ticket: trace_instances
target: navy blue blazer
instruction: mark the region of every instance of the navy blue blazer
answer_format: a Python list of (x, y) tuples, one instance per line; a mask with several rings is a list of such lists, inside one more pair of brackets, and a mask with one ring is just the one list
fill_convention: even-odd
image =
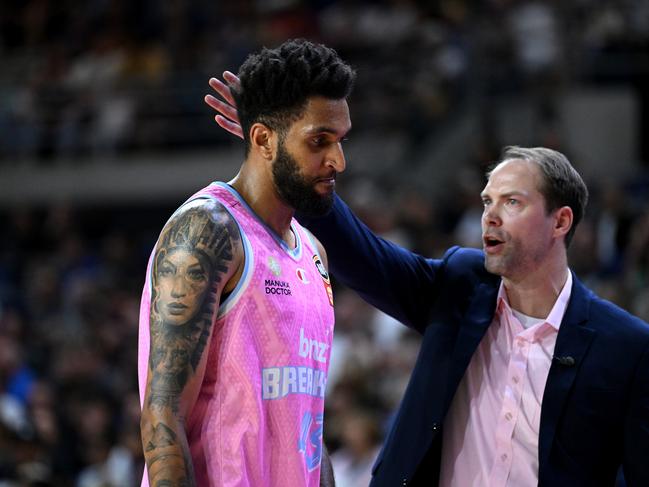
[[(337, 196), (332, 212), (323, 219), (301, 219), (325, 246), (332, 274), (372, 304), (423, 335), (419, 356), (396, 418), (373, 468), (372, 487), (411, 485), (438, 485), (442, 431), (450, 403), (473, 354), (494, 316), (500, 278), (485, 271), (483, 251), (456, 247), (449, 249), (442, 259), (427, 259), (375, 236)], [(573, 275), (571, 298), (557, 337), (554, 357), (572, 357), (573, 361), (553, 360), (546, 384), (541, 411), (539, 439), (539, 487), (614, 486), (617, 470), (622, 465), (628, 487), (649, 487), (649, 325), (592, 293)]]

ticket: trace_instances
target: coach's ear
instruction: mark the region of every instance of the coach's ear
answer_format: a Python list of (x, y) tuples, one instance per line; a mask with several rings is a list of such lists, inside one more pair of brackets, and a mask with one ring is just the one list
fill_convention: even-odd
[(277, 137), (276, 132), (264, 124), (258, 122), (253, 124), (250, 131), (251, 150), (258, 153), (263, 159), (270, 161), (274, 160), (275, 158), (277, 143)]
[(573, 213), (572, 209), (568, 206), (564, 206), (557, 209), (555, 213), (555, 217), (554, 236), (556, 238), (565, 237), (570, 230), (573, 224)]

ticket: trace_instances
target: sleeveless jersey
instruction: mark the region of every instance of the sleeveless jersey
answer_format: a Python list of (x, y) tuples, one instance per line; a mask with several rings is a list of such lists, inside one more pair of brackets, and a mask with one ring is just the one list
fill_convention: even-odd
[[(329, 279), (317, 249), (309, 234), (293, 219), (291, 226), (296, 242), (295, 249), (290, 249), (253, 211), (233, 188), (224, 183), (216, 182), (193, 195), (187, 202), (202, 198), (212, 198), (221, 202), (237, 222), (242, 239), (245, 257), (243, 274), (233, 292), (220, 303), (209, 346), (206, 371), (198, 398), (186, 421), (186, 431), (198, 486), (310, 486), (319, 487), (323, 424), (324, 397), (334, 326), (333, 299)], [(148, 371), (152, 252), (140, 308), (138, 369), (141, 401), (143, 401)], [(146, 469), (142, 486), (148, 486)]]

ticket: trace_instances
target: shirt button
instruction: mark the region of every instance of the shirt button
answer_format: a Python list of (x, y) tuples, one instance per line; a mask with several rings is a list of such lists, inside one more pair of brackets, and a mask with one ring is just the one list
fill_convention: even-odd
[(507, 460), (508, 456), (507, 454), (502, 454), (501, 457), (501, 459), (503, 462)]
[(505, 419), (508, 421), (510, 421), (512, 418), (512, 414), (509, 412), (508, 411), (505, 415)]
[(431, 426), (432, 431), (438, 431), (439, 429), (439, 424), (437, 423), (433, 423), (432, 428)]
[(512, 380), (516, 385), (519, 381), (519, 380), (518, 376), (514, 376), (512, 379)]

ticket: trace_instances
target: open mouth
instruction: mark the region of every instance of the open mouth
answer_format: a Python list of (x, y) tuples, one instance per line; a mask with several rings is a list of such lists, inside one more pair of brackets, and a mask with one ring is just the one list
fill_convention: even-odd
[(491, 236), (483, 236), (483, 242), (484, 250), (487, 252), (496, 252), (504, 245), (504, 241), (498, 238)]

